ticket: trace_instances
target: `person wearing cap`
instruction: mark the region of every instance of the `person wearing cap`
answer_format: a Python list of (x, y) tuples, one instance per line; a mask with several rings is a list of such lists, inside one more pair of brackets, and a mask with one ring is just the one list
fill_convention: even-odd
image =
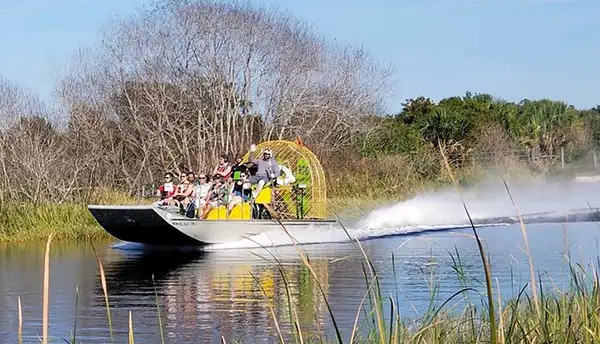
[(250, 148), (250, 153), (249, 160), (257, 166), (257, 171), (255, 175), (251, 176), (248, 180), (252, 185), (258, 185), (254, 193), (253, 197), (256, 197), (260, 192), (265, 184), (272, 180), (273, 180), (280, 176), (280, 169), (279, 165), (275, 159), (274, 160), (273, 153), (268, 149), (264, 149), (262, 152), (262, 159), (257, 159), (253, 158), (253, 154), (256, 150), (256, 145), (252, 144)]

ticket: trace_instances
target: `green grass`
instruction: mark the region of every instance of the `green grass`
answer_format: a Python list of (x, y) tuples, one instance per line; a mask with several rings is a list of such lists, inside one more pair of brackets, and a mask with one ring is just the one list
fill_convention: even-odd
[(107, 238), (108, 234), (99, 226), (87, 209), (86, 205), (73, 203), (55, 204), (46, 203), (35, 205), (27, 203), (24, 204), (5, 204), (0, 207), (0, 242), (17, 242), (44, 241), (52, 231), (57, 239), (62, 240), (76, 240), (99, 239)]
[[(0, 205), (0, 243), (31, 242), (46, 240), (50, 233), (54, 233), (54, 240), (86, 241), (92, 239), (107, 239), (111, 237), (102, 229), (87, 209), (87, 202), (67, 202), (58, 204), (47, 202), (35, 204), (28, 202), (8, 202)], [(148, 202), (148, 200), (137, 200), (119, 192), (100, 190), (93, 195), (89, 203), (94, 204), (138, 204), (142, 202)]]

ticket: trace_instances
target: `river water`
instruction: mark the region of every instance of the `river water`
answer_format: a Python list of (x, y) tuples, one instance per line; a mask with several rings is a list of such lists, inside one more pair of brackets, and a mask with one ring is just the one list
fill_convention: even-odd
[[(136, 245), (113, 242), (94, 244), (105, 269), (115, 343), (127, 342), (128, 318), (131, 311), (136, 343), (160, 343), (158, 303), (166, 343), (215, 343), (223, 336), (229, 343), (238, 340), (248, 343), (273, 342), (277, 338), (272, 311), (286, 333), (290, 303), (304, 330), (331, 335), (331, 318), (318, 288), (294, 247), (277, 247), (270, 249), (279, 264), (262, 248), (241, 248), (204, 252), (189, 250), (151, 250)], [(417, 319), (425, 313), (431, 299), (432, 286), (439, 285), (439, 294), (435, 299), (440, 303), (462, 287), (453, 268), (453, 257), (458, 252), (470, 284), (483, 292), (483, 274), (479, 253), (470, 228), (409, 233), (361, 241), (363, 248), (379, 274), (383, 296), (397, 298), (402, 316), (408, 319)], [(109, 343), (110, 335), (98, 266), (91, 244), (68, 244), (56, 242), (51, 247), (50, 306), (49, 310), (51, 342), (60, 343), (71, 336), (77, 314), (77, 338), (86, 343)], [(18, 296), (23, 306), (23, 341), (38, 344), (41, 332), (44, 243), (20, 245), (0, 246), (0, 343), (17, 343)], [(366, 287), (363, 271), (364, 256), (354, 243), (310, 244), (302, 247), (330, 303), (337, 322), (347, 339)], [(537, 224), (528, 226), (529, 239), (536, 270), (550, 287), (564, 288), (567, 273), (567, 249), (572, 262), (588, 264), (598, 256), (599, 227), (594, 223), (568, 223), (565, 228), (562, 224)], [(509, 298), (529, 281), (528, 261), (523, 249), (523, 238), (519, 226), (480, 227), (479, 233), (490, 256), (494, 279), (499, 284), (502, 298)], [(273, 311), (269, 308), (267, 297), (273, 300)], [(289, 285), (286, 290), (281, 267)]]

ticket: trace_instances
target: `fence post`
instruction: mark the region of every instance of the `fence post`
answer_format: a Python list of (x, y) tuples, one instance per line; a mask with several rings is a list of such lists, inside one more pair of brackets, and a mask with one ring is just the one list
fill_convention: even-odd
[(564, 152), (564, 147), (561, 147), (561, 167), (563, 168), (565, 167)]
[(597, 169), (597, 154), (595, 150), (593, 152), (593, 157), (594, 169)]

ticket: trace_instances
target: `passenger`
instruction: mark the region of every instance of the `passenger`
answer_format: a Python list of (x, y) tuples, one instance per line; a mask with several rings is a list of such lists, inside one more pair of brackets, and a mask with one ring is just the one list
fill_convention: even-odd
[(175, 192), (175, 187), (173, 181), (173, 175), (171, 172), (167, 172), (164, 177), (165, 181), (163, 185), (159, 186), (156, 191), (156, 196), (161, 198), (159, 204), (162, 204), (164, 200), (170, 198)]
[(195, 187), (198, 187), (200, 185), (199, 176), (204, 174), (200, 173), (195, 173), (194, 176), (194, 181), (193, 183)]
[(232, 190), (228, 204), (228, 214), (237, 204), (248, 201), (251, 197), (251, 188), (250, 190), (251, 185), (248, 181), (247, 177), (245, 173), (241, 173), (239, 179), (234, 181), (233, 184)]
[(247, 167), (246, 165), (242, 163), (242, 157), (239, 157), (239, 156), (235, 159), (235, 163), (232, 165), (231, 169), (232, 173), (238, 172), (242, 173), (243, 171), (244, 173), (247, 171)]
[[(272, 202), (273, 210), (278, 213), (285, 213), (289, 212), (284, 195), (289, 194), (288, 191), (280, 189), (279, 190), (275, 189), (272, 195)], [(291, 170), (287, 166), (283, 165), (279, 165), (281, 171), (280, 175), (276, 180), (276, 186), (286, 186), (295, 183), (296, 179)]]
[[(173, 205), (178, 206), (186, 205), (194, 195), (194, 184), (193, 186), (194, 172), (189, 172), (181, 175), (188, 178), (183, 179), (178, 188), (177, 192), (169, 198), (169, 205)], [(184, 203), (184, 200), (188, 200)]]
[(262, 152), (262, 159), (254, 159), (253, 154), (256, 150), (256, 145), (252, 144), (250, 148), (250, 162), (256, 165), (257, 169), (256, 174), (250, 177), (248, 181), (253, 185), (257, 185), (256, 189), (253, 195), (254, 199), (259, 194), (265, 184), (271, 181), (276, 179), (280, 174), (280, 170), (279, 166), (277, 162), (273, 157), (272, 152), (268, 149), (264, 149)]
[(248, 167), (249, 163), (242, 163), (242, 159), (241, 157), (237, 157), (235, 161), (234, 165), (232, 165), (232, 173), (231, 175), (234, 180), (239, 180), (241, 175), (241, 174), (245, 174), (246, 176), (250, 175)]
[(186, 189), (188, 182), (186, 173), (181, 173), (179, 180), (179, 182), (177, 192), (182, 192)]
[(222, 177), (224, 181), (226, 181), (230, 178), (231, 172), (231, 166), (228, 162), (228, 157), (225, 155), (221, 155), (219, 159), (219, 163), (215, 168), (213, 172), (213, 175), (218, 175)]
[(198, 179), (198, 183), (195, 187), (196, 199), (195, 197), (196, 203), (196, 207), (198, 210), (198, 214), (202, 214), (205, 206), (206, 206), (206, 199), (212, 186), (212, 184), (204, 173), (200, 173)]
[(208, 215), (213, 208), (226, 204), (226, 200), (228, 192), (226, 184), (220, 175), (213, 175), (212, 186), (205, 200), (206, 205), (204, 211), (200, 217), (200, 218), (205, 219), (209, 216)]

